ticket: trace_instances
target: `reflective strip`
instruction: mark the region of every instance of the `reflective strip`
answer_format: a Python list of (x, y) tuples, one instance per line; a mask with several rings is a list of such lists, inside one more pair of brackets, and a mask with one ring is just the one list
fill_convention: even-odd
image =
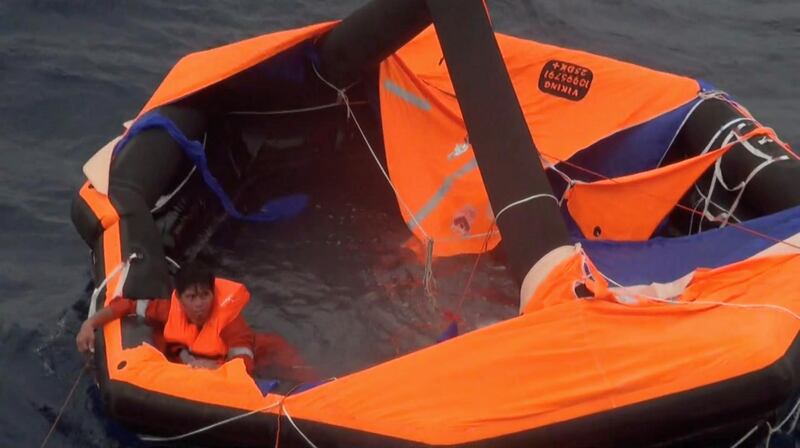
[(180, 359), (182, 363), (187, 364), (191, 363), (191, 362), (196, 360), (196, 359), (186, 348), (182, 348), (179, 353), (179, 359)]
[(412, 93), (388, 79), (384, 81), (384, 87), (389, 91), (410, 104), (426, 112), (431, 109), (431, 104), (424, 99)]
[(137, 316), (146, 317), (146, 312), (148, 305), (149, 307), (150, 300), (137, 300), (136, 303), (136, 314)]
[(237, 347), (231, 347), (228, 352), (227, 359), (231, 359), (237, 356), (247, 356), (254, 360), (254, 355), (253, 351), (249, 348), (244, 346)]
[(474, 159), (464, 165), (452, 174), (445, 178), (445, 179), (439, 188), (414, 217), (416, 219), (411, 219), (407, 224), (410, 230), (415, 230), (420, 222), (427, 218), (442, 201), (451, 188), (454, 182), (469, 173), (477, 167), (477, 161)]

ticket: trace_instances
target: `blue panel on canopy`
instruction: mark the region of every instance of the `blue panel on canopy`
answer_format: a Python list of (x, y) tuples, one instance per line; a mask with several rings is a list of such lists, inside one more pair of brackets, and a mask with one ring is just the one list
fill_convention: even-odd
[[(700, 99), (696, 99), (676, 109), (644, 123), (626, 130), (618, 132), (580, 151), (569, 160), (570, 164), (585, 168), (611, 178), (640, 172), (656, 168), (665, 153), (671, 144), (685, 118)], [(572, 178), (587, 181), (594, 181), (599, 179), (581, 170), (562, 163), (557, 167)]]
[(774, 214), (749, 221), (741, 225), (764, 235), (768, 235), (771, 239), (756, 235), (740, 228), (728, 227), (706, 231), (695, 235), (671, 238), (661, 237), (642, 242), (616, 242), (579, 240), (589, 256), (601, 271), (612, 279), (624, 285), (647, 284), (654, 282), (667, 282), (677, 279), (699, 267), (715, 268), (743, 260), (777, 243), (774, 239), (782, 240), (800, 232), (800, 206)]

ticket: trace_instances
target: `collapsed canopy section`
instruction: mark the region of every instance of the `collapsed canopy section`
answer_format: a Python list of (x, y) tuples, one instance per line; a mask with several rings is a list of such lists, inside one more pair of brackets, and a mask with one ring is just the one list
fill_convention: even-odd
[[(481, 252), (494, 215), (490, 207), (435, 31), (430, 28), (381, 64), (380, 79), (381, 116), (389, 170), (401, 199), (409, 208), (400, 205), (406, 222), (418, 238), (435, 240), (434, 255)], [(505, 36), (497, 35), (503, 57), (532, 135), (547, 167), (571, 158), (579, 152), (608, 137), (656, 119), (694, 100), (699, 90), (699, 84), (691, 79), (649, 69), (599, 56)], [(499, 237), (493, 235), (488, 242), (489, 249), (497, 244)], [(658, 149), (663, 154), (667, 146)], [(642, 153), (652, 148), (641, 148)]]
[(267, 34), (215, 48), (190, 54), (182, 58), (171, 70), (139, 114), (140, 116), (160, 106), (171, 103), (231, 77), (313, 37), (318, 36), (334, 27), (337, 22), (327, 22), (296, 29)]

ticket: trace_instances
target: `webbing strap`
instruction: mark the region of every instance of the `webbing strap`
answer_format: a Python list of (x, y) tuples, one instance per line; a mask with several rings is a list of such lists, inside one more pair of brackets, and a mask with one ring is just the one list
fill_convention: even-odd
[(218, 198), (227, 214), (237, 219), (255, 222), (273, 222), (282, 218), (294, 216), (305, 208), (308, 202), (308, 197), (302, 194), (290, 195), (267, 203), (259, 212), (246, 215), (239, 212), (231, 199), (208, 168), (208, 163), (202, 143), (187, 138), (173, 121), (156, 112), (151, 112), (139, 118), (131, 127), (122, 139), (118, 142), (113, 151), (113, 156), (117, 155), (129, 142), (133, 138), (145, 131), (152, 129), (162, 129), (168, 133), (197, 168), (206, 184)]
[(235, 347), (231, 347), (228, 351), (227, 355), (227, 359), (231, 359), (238, 356), (247, 356), (254, 360), (254, 354), (252, 350), (248, 347), (244, 346), (237, 346)]
[(142, 317), (146, 317), (146, 311), (150, 303), (150, 300), (137, 300), (136, 303), (136, 307), (135, 314), (138, 316)]

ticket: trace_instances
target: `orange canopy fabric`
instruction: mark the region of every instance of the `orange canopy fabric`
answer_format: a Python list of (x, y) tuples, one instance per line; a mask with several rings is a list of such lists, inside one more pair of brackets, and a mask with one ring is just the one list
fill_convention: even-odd
[[(238, 359), (216, 370), (199, 370), (167, 362), (161, 353), (147, 345), (122, 350), (118, 320), (107, 325), (104, 332), (110, 377), (149, 391), (239, 409), (278, 413), (280, 402), (293, 417), (434, 445), (465, 443), (518, 432), (698, 388), (762, 369), (784, 355), (800, 329), (800, 321), (790, 314), (800, 312), (796, 291), (800, 288), (800, 254), (755, 258), (713, 270), (699, 270), (675, 303), (640, 302), (632, 306), (618, 302), (599, 272), (580, 250), (557, 266), (535, 291), (524, 314), (286, 398), (271, 394), (263, 398)], [(594, 295), (577, 299), (573, 286), (587, 280)], [(105, 246), (106, 270), (120, 261), (112, 255), (119, 249), (112, 244)], [(784, 311), (757, 305), (785, 307)], [(106, 242), (116, 234), (108, 231)]]
[(287, 399), (286, 406), (294, 416), (432, 444), (444, 445), (473, 441), (542, 426), (688, 390), (758, 370), (774, 362), (785, 353), (800, 329), (800, 322), (788, 313), (764, 308), (749, 309), (691, 304), (698, 300), (737, 304), (775, 304), (797, 313), (800, 309), (796, 293), (799, 283), (800, 255), (755, 259), (697, 274), (676, 304), (645, 302), (635, 305), (619, 304), (600, 280), (597, 296), (578, 300), (573, 291), (575, 283), (586, 279), (582, 253), (577, 253), (557, 267), (535, 293), (525, 314), (366, 370)]
[[(430, 444), (444, 445), (471, 442), (518, 432), (698, 388), (762, 369), (782, 357), (800, 330), (800, 322), (789, 313), (799, 313), (800, 254), (755, 258), (717, 269), (699, 271), (675, 303), (621, 304), (580, 250), (558, 265), (536, 290), (524, 314), (285, 398), (273, 395), (264, 398), (238, 359), (216, 370), (196, 370), (166, 361), (161, 353), (146, 345), (124, 350), (119, 320), (109, 323), (103, 330), (109, 377), (151, 392), (233, 408), (278, 413), (281, 403), (293, 417)], [(403, 216), (414, 225), (411, 214), (440, 242), (456, 236), (466, 241), (487, 230), (492, 214), (463, 127), (444, 66), (439, 65), (431, 30), (381, 65), (381, 99), (389, 167), (400, 194), (412, 212)], [(682, 104), (697, 91), (692, 81), (577, 52), (501, 37), (501, 45), (537, 143), (547, 155), (565, 158), (598, 139)], [(261, 38), (186, 57), (170, 74), (142, 112), (180, 98), (332, 26), (325, 24)], [(550, 60), (566, 61), (581, 74), (577, 84), (590, 78), (581, 69), (590, 69), (594, 75), (581, 102), (540, 92), (533, 85), (545, 65), (559, 71)], [(120, 226), (109, 203), (86, 193), (95, 212), (106, 216), (102, 247), (105, 273), (112, 273), (123, 262)], [(581, 281), (590, 285), (591, 297), (577, 299), (573, 287)], [(109, 278), (106, 304), (120, 279)], [(789, 311), (751, 306), (775, 304)], [(453, 203), (440, 208), (433, 200)], [(635, 78), (646, 82), (625, 84)], [(587, 133), (571, 132), (578, 127)]]
[(758, 127), (720, 148), (670, 165), (641, 173), (589, 183), (580, 183), (573, 186), (567, 193), (567, 206), (570, 214), (586, 238), (620, 241), (645, 240), (649, 238), (664, 218), (675, 206), (684, 194), (710, 166), (716, 162), (735, 145), (756, 135), (772, 135), (772, 129)]
[(664, 218), (675, 206), (685, 193), (709, 167), (729, 150), (730, 146), (661, 168), (618, 178), (574, 185), (567, 193), (567, 208), (586, 239), (621, 240), (647, 240)]
[[(497, 33), (496, 37), (505, 63), (538, 150), (551, 162), (568, 159), (578, 151), (618, 131), (640, 124), (685, 104), (694, 98), (700, 90), (699, 84), (693, 79), (655, 70), (597, 55), (535, 42)], [(438, 91), (439, 95), (455, 97), (454, 91), (435, 30), (430, 27), (396, 53), (407, 68), (409, 76), (413, 76)], [(450, 114), (460, 118), (462, 114), (454, 101), (446, 106)], [(584, 98), (576, 101), (564, 98), (586, 89)], [(425, 136), (429, 133), (416, 130), (413, 134)], [(548, 85), (539, 87), (539, 81), (549, 81)], [(385, 122), (385, 126), (402, 125), (398, 123)], [(555, 96), (554, 91), (565, 96)]]
[[(408, 74), (401, 59), (393, 55), (388, 62), (381, 64), (380, 100), (387, 160), (390, 176), (398, 191), (398, 199), (403, 217), (409, 227), (420, 240), (434, 239), (433, 253), (437, 256), (449, 256), (461, 253), (476, 253), (481, 251), (494, 217), (460, 116), (452, 112), (459, 109), (455, 97), (439, 94), (430, 86)], [(488, 249), (494, 248), (500, 237), (493, 234), (488, 242)]]
[(140, 116), (160, 106), (171, 103), (249, 68), (301, 42), (330, 30), (337, 22), (327, 22), (296, 29), (267, 34), (216, 48), (189, 54), (178, 61), (140, 112)]
[[(402, 214), (409, 227), (420, 240), (434, 239), (433, 255), (440, 256), (479, 252), (485, 247), (494, 248), (500, 239), (498, 235), (487, 236), (494, 216), (488, 200), (435, 32), (429, 28), (380, 65), (380, 105), (388, 167), (397, 192)], [(637, 125), (683, 105), (695, 98), (699, 89), (697, 82), (691, 79), (648, 69), (603, 57), (497, 34), (499, 45), (536, 146), (548, 163), (566, 160), (579, 151), (612, 134)]]

